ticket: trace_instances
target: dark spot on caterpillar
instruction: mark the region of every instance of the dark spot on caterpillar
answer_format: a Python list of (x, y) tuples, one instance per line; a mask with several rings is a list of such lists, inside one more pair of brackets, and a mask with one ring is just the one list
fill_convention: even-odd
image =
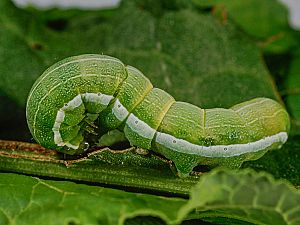
[(96, 94), (99, 96), (101, 96), (101, 93)]
[(229, 149), (226, 147), (224, 147), (224, 151), (227, 151)]
[(122, 106), (119, 104), (118, 107), (119, 108)]
[(135, 124), (138, 124), (138, 121), (136, 119)]
[(63, 106), (67, 107), (69, 105), (67, 103)]
[(173, 143), (176, 143), (176, 140), (173, 140)]

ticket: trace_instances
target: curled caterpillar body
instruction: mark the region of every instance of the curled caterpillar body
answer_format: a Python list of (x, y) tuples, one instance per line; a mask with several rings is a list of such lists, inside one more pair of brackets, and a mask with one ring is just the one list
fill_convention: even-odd
[(58, 150), (67, 154), (75, 154), (83, 152), (88, 148), (91, 137), (99, 135), (99, 130), (105, 130), (122, 129), (131, 145), (155, 151), (173, 161), (180, 176), (187, 176), (196, 165), (223, 166), (234, 168), (240, 167), (242, 162), (259, 158), (268, 150), (281, 147), (287, 140), (290, 123), (288, 114), (280, 104), (273, 100), (265, 98), (257, 98), (234, 106), (228, 109), (219, 108), (209, 109), (203, 109), (188, 103), (175, 101), (173, 97), (161, 89), (154, 88), (149, 80), (140, 71), (133, 67), (124, 65), (120, 60), (109, 56), (89, 54), (67, 58), (55, 64), (46, 70), (34, 84), (28, 97), (26, 113), (29, 128), (35, 140), (44, 147)]

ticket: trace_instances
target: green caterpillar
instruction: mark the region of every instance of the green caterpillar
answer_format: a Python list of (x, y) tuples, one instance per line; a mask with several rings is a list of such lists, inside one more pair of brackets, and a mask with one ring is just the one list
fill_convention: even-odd
[(124, 65), (120, 60), (109, 56), (92, 54), (87, 54), (67, 58), (53, 65), (42, 74), (34, 84), (28, 97), (26, 113), (29, 128), (35, 140), (44, 147), (54, 149), (67, 154), (76, 154), (81, 153), (87, 149), (92, 136), (98, 136), (103, 130), (107, 131), (119, 128), (124, 131), (126, 137), (132, 146), (136, 146), (156, 152), (173, 161), (177, 169), (179, 176), (187, 176), (196, 165), (223, 166), (237, 169), (243, 161), (259, 159), (268, 149), (280, 148), (287, 140), (290, 123), (288, 114), (282, 106), (273, 100), (265, 98), (257, 98), (234, 106), (229, 109), (219, 108), (203, 109), (185, 102), (176, 102), (173, 97), (161, 89), (153, 88), (152, 84), (140, 71), (133, 67)]

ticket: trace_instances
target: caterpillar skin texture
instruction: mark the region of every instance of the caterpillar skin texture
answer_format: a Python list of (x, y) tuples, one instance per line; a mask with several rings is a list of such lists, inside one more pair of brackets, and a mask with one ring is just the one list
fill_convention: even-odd
[(99, 135), (101, 129), (107, 131), (118, 128), (124, 132), (131, 145), (154, 151), (173, 161), (177, 169), (178, 175), (183, 177), (189, 174), (196, 165), (220, 166), (237, 168), (245, 161), (254, 160), (262, 156), (267, 150), (279, 148), (286, 142), (290, 125), (289, 116), (283, 107), (273, 100), (265, 98), (258, 98), (235, 105), (228, 109), (221, 108), (203, 109), (188, 103), (175, 101), (173, 97), (161, 89), (153, 88), (152, 84), (140, 71), (133, 67), (125, 65), (119, 60), (110, 56), (91, 54), (67, 58), (53, 65), (42, 74), (34, 84), (28, 97), (26, 113), (29, 128), (35, 140), (44, 147), (57, 150), (67, 154), (74, 154), (81, 153), (88, 148), (89, 137)]

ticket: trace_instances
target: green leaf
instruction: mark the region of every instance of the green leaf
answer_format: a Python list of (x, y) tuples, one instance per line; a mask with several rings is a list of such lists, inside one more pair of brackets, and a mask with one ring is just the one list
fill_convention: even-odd
[(38, 55), (35, 47), (35, 41), (32, 35), (37, 32), (38, 27), (28, 13), (21, 10), (16, 10), (9, 1), (5, 0), (0, 3), (1, 14), (0, 15), (0, 66), (1, 76), (0, 89), (9, 97), (24, 107), (29, 90), (31, 84), (32, 85), (36, 78), (37, 74), (41, 73), (45, 66), (45, 64)]
[(246, 32), (252, 35), (257, 37), (264, 38), (275, 35), (277, 34), (288, 26), (288, 12), (286, 8), (283, 4), (276, 0), (267, 0), (263, 1), (255, 0), (249, 0), (244, 2), (236, 0), (193, 0), (196, 5), (203, 7), (223, 7), (233, 18)]
[(189, 10), (185, 10), (177, 13), (168, 13), (162, 19), (158, 27), (158, 33), (161, 43), (161, 49), (169, 54), (176, 53), (173, 58), (182, 63), (193, 76), (193, 90), (199, 90), (197, 94), (190, 99), (194, 99), (193, 104), (197, 104), (204, 108), (219, 107), (229, 107), (236, 103), (259, 96), (264, 96), (277, 99), (276, 92), (268, 73), (261, 61), (259, 49), (242, 33), (231, 23), (224, 25), (220, 23), (210, 15), (203, 15)]
[(291, 114), (296, 120), (300, 120), (300, 103), (299, 105), (300, 99), (300, 56), (296, 56), (293, 60), (290, 65), (290, 69), (286, 81), (286, 86), (287, 90), (286, 91), (287, 95), (288, 95), (286, 99), (287, 105)]
[(20, 175), (0, 173), (0, 191), (1, 195), (0, 208), (0, 224), (13, 224), (17, 225), (36, 224), (46, 224), (50, 225), (59, 224), (104, 224), (111, 225), (124, 224), (126, 218), (145, 215), (159, 217), (171, 224), (176, 220), (178, 209), (187, 201), (179, 198), (167, 198), (144, 194), (140, 194), (132, 193), (95, 186), (91, 186), (64, 181), (58, 181), (44, 180), (37, 178)]
[(276, 181), (271, 177), (263, 173), (257, 174), (247, 170), (236, 172), (226, 172), (217, 170), (202, 177), (199, 183), (191, 190), (190, 199), (187, 205), (182, 208), (180, 213), (185, 214), (184, 212), (192, 210), (196, 207), (196, 211), (190, 216), (193, 218), (201, 218), (207, 221), (223, 224), (233, 224), (229, 220), (244, 222), (239, 224), (269, 224), (278, 225), (293, 224), (295, 225), (300, 223), (300, 209), (299, 205), (300, 199), (299, 191), (292, 190), (292, 187), (281, 181)]
[[(151, 17), (150, 8), (139, 9), (130, 4), (126, 4), (112, 23), (114, 29), (109, 37), (109, 53), (138, 68), (157, 86), (169, 92), (178, 100), (191, 102), (204, 108), (215, 107), (230, 107), (236, 103), (256, 97), (263, 96), (278, 99), (275, 87), (261, 59), (259, 48), (253, 43), (231, 23), (224, 25), (210, 15), (202, 14), (190, 9), (175, 11), (167, 11), (159, 18)], [(144, 25), (140, 26), (140, 18), (143, 18)], [(130, 14), (122, 14), (131, 8)], [(218, 88), (218, 92), (213, 91)]]
[(213, 7), (212, 13), (216, 15), (220, 15), (222, 21), (227, 22), (228, 18), (232, 19), (248, 34), (261, 40), (261, 47), (263, 47), (264, 51), (271, 53), (281, 53), (290, 50), (296, 43), (288, 22), (288, 10), (280, 1), (274, 0), (263, 0), (265, 1), (255, 0), (242, 1), (236, 0), (193, 0), (194, 4), (199, 7)]
[(133, 193), (101, 187), (75, 183), (66, 181), (54, 181), (14, 174), (0, 173), (0, 191), (1, 195), (0, 208), (0, 224), (16, 225), (37, 224), (103, 224), (122, 225), (128, 218), (132, 219), (138, 216), (150, 216), (162, 219), (151, 220), (158, 225), (163, 221), (167, 224), (179, 224), (185, 220), (199, 221), (201, 219), (219, 224), (233, 224), (295, 225), (300, 223), (300, 210), (299, 205), (300, 193), (283, 181), (276, 181), (268, 175), (247, 170), (239, 172), (216, 170), (203, 176), (199, 182), (190, 192), (190, 200), (173, 197), (165, 197)]
[(242, 168), (250, 167), (258, 171), (265, 171), (271, 174), (276, 178), (281, 178), (286, 179), (293, 183), (296, 187), (300, 187), (300, 166), (299, 162), (300, 158), (300, 148), (299, 137), (290, 137), (287, 143), (280, 149), (272, 151), (267, 152), (263, 157), (255, 161), (250, 161), (243, 164)]
[(285, 73), (284, 74), (283, 82), (284, 87), (282, 91), (282, 95), (283, 95), (288, 109), (290, 113), (292, 120), (292, 129), (291, 133), (294, 135), (300, 135), (300, 103), (299, 105), (300, 97), (300, 47), (299, 43), (300, 39), (300, 32), (298, 31), (294, 33), (297, 41), (297, 47), (296, 47), (291, 51), (290, 56), (290, 63), (287, 68)]

